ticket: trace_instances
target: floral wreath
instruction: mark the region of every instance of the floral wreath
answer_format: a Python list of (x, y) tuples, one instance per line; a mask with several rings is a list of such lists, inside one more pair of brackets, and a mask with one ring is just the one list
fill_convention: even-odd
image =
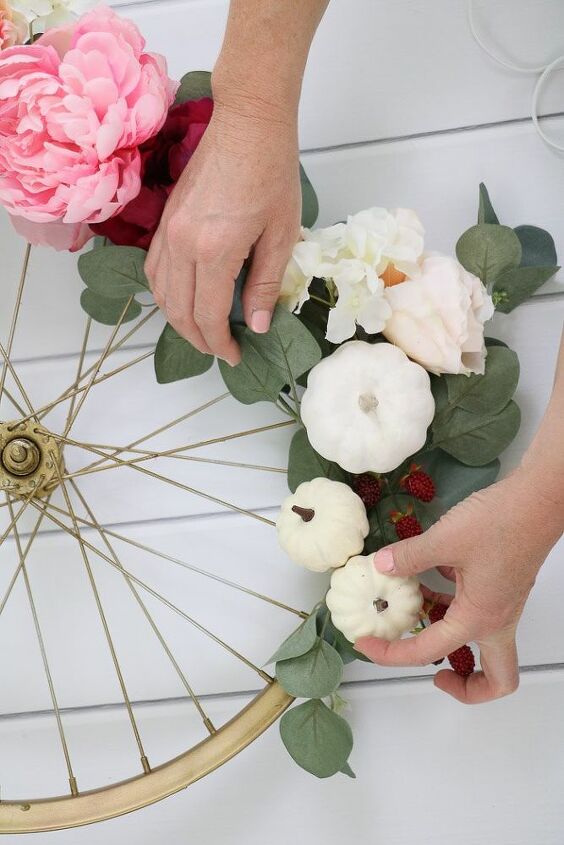
[[(292, 252), (269, 333), (257, 336), (244, 324), (240, 303), (247, 267), (238, 276), (231, 323), (243, 357), (235, 369), (218, 361), (228, 391), (241, 403), (271, 402), (299, 424), (289, 450), (288, 483), (292, 494), (283, 502), (277, 523), (279, 543), (293, 561), (318, 573), (331, 572), (330, 587), (313, 611), (272, 656), (278, 682), (292, 697), (306, 699), (283, 715), (279, 726), (285, 747), (300, 766), (321, 778), (340, 772), (355, 777), (348, 762), (354, 740), (338, 692), (345, 663), (366, 659), (353, 646), (361, 636), (375, 636), (391, 640), (410, 632), (415, 634), (444, 616), (447, 608), (427, 600), (417, 581), (378, 574), (371, 562), (374, 552), (395, 541), (420, 534), (465, 496), (494, 482), (500, 470), (499, 456), (518, 433), (521, 413), (513, 398), (519, 379), (518, 356), (502, 342), (485, 336), (485, 325), (497, 310), (508, 315), (559, 270), (551, 234), (530, 224), (511, 228), (499, 222), (485, 186), (480, 184), (478, 222), (459, 237), (455, 257), (426, 251), (423, 226), (414, 210), (370, 208), (330, 227), (314, 229), (319, 203), (302, 167), (302, 238)], [(90, 317), (109, 326), (136, 318), (150, 289), (144, 270), (145, 257), (170, 193), (204, 133), (214, 110), (209, 72), (190, 72), (177, 84), (168, 78), (165, 59), (145, 51), (145, 42), (135, 25), (103, 6), (34, 38), (32, 26), (59, 23), (70, 4), (45, 2), (41, 19), (23, 2), (0, 0), (0, 197), (18, 232), (31, 242), (76, 251), (96, 236), (93, 249), (80, 255), (77, 266), (85, 286), (80, 303)], [(214, 357), (200, 353), (167, 323), (155, 347), (154, 362), (159, 384), (202, 375), (213, 365)], [(474, 671), (474, 652), (466, 645), (447, 657), (455, 671), (465, 676)]]

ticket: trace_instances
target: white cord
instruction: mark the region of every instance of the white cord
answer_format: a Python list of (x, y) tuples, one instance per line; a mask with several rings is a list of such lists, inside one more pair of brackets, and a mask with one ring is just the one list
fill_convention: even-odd
[(474, 15), (474, 0), (468, 0), (467, 9), (468, 24), (473, 38), (483, 51), (493, 60), (502, 66), (516, 73), (531, 75), (540, 75), (534, 89), (532, 101), (532, 118), (534, 127), (541, 138), (548, 146), (559, 152), (564, 152), (564, 145), (558, 143), (549, 137), (541, 126), (538, 110), (540, 98), (546, 84), (553, 73), (564, 68), (564, 55), (545, 65), (534, 67), (523, 67), (507, 60), (495, 53), (485, 42), (477, 30)]

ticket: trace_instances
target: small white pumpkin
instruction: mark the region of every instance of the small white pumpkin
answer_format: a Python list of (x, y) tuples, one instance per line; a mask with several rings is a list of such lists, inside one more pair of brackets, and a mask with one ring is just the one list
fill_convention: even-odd
[(283, 502), (277, 523), (279, 543), (293, 561), (313, 571), (322, 572), (344, 565), (348, 559), (362, 550), (365, 538), (369, 532), (369, 525), (364, 504), (352, 489), (343, 483), (320, 477), (301, 484), (294, 493)]
[(332, 574), (330, 589), (326, 597), (326, 603), (331, 613), (332, 622), (350, 642), (354, 643), (359, 637), (372, 636), (391, 641), (417, 626), (423, 603), (423, 598), (417, 578), (394, 577), (378, 573), (373, 564), (374, 555), (352, 557), (346, 565)]
[(301, 402), (301, 415), (311, 444), (317, 452), (349, 472), (357, 474), (369, 471), (383, 473), (392, 471), (424, 445), (428, 427), (434, 418), (435, 406), (428, 374), (420, 365), (410, 361), (402, 350), (388, 343), (371, 344), (361, 341), (349, 341), (315, 366), (309, 374), (307, 388)]

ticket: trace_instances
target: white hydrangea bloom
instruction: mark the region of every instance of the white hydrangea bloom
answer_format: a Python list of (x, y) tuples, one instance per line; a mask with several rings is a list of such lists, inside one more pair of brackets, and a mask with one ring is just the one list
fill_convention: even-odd
[(97, 4), (94, 0), (11, 0), (10, 4), (12, 8), (22, 14), (29, 24), (33, 24), (33, 33), (36, 34), (52, 28), (64, 25), (74, 20)]
[(331, 277), (337, 289), (338, 299), (335, 307), (330, 309), (326, 336), (329, 341), (336, 344), (341, 343), (354, 335), (357, 325), (361, 326), (370, 334), (376, 334), (383, 330), (391, 313), (391, 308), (384, 295), (385, 286), (372, 267), (359, 259), (343, 258), (334, 265), (322, 267), (324, 271), (331, 270)]
[(313, 279), (317, 274), (322, 261), (322, 252), (318, 243), (302, 241), (295, 245), (283, 278), (279, 298), (279, 302), (293, 312), (299, 313), (304, 304), (309, 298), (309, 287)]
[(377, 275), (381, 275), (390, 263), (410, 278), (418, 277), (424, 248), (424, 229), (418, 216), (414, 211), (406, 209), (397, 209), (391, 212), (383, 208), (374, 207), (349, 216), (347, 221), (345, 237), (350, 254), (369, 263), (376, 271)]

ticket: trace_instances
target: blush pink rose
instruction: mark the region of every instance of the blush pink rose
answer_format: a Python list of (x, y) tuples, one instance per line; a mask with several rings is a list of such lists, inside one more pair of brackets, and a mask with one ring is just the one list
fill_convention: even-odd
[[(70, 26), (49, 31), (31, 46), (10, 48), (0, 53), (0, 201), (12, 215), (41, 225), (35, 237), (28, 226), (31, 240), (56, 246), (68, 242), (74, 244), (83, 239), (86, 225), (103, 221), (116, 214), (139, 193), (141, 160), (138, 147), (161, 129), (178, 86), (168, 78), (164, 58), (144, 51), (145, 43), (136, 26), (105, 7), (97, 7)], [(74, 227), (67, 237), (61, 237), (61, 224)], [(47, 224), (57, 224), (51, 242)]]

